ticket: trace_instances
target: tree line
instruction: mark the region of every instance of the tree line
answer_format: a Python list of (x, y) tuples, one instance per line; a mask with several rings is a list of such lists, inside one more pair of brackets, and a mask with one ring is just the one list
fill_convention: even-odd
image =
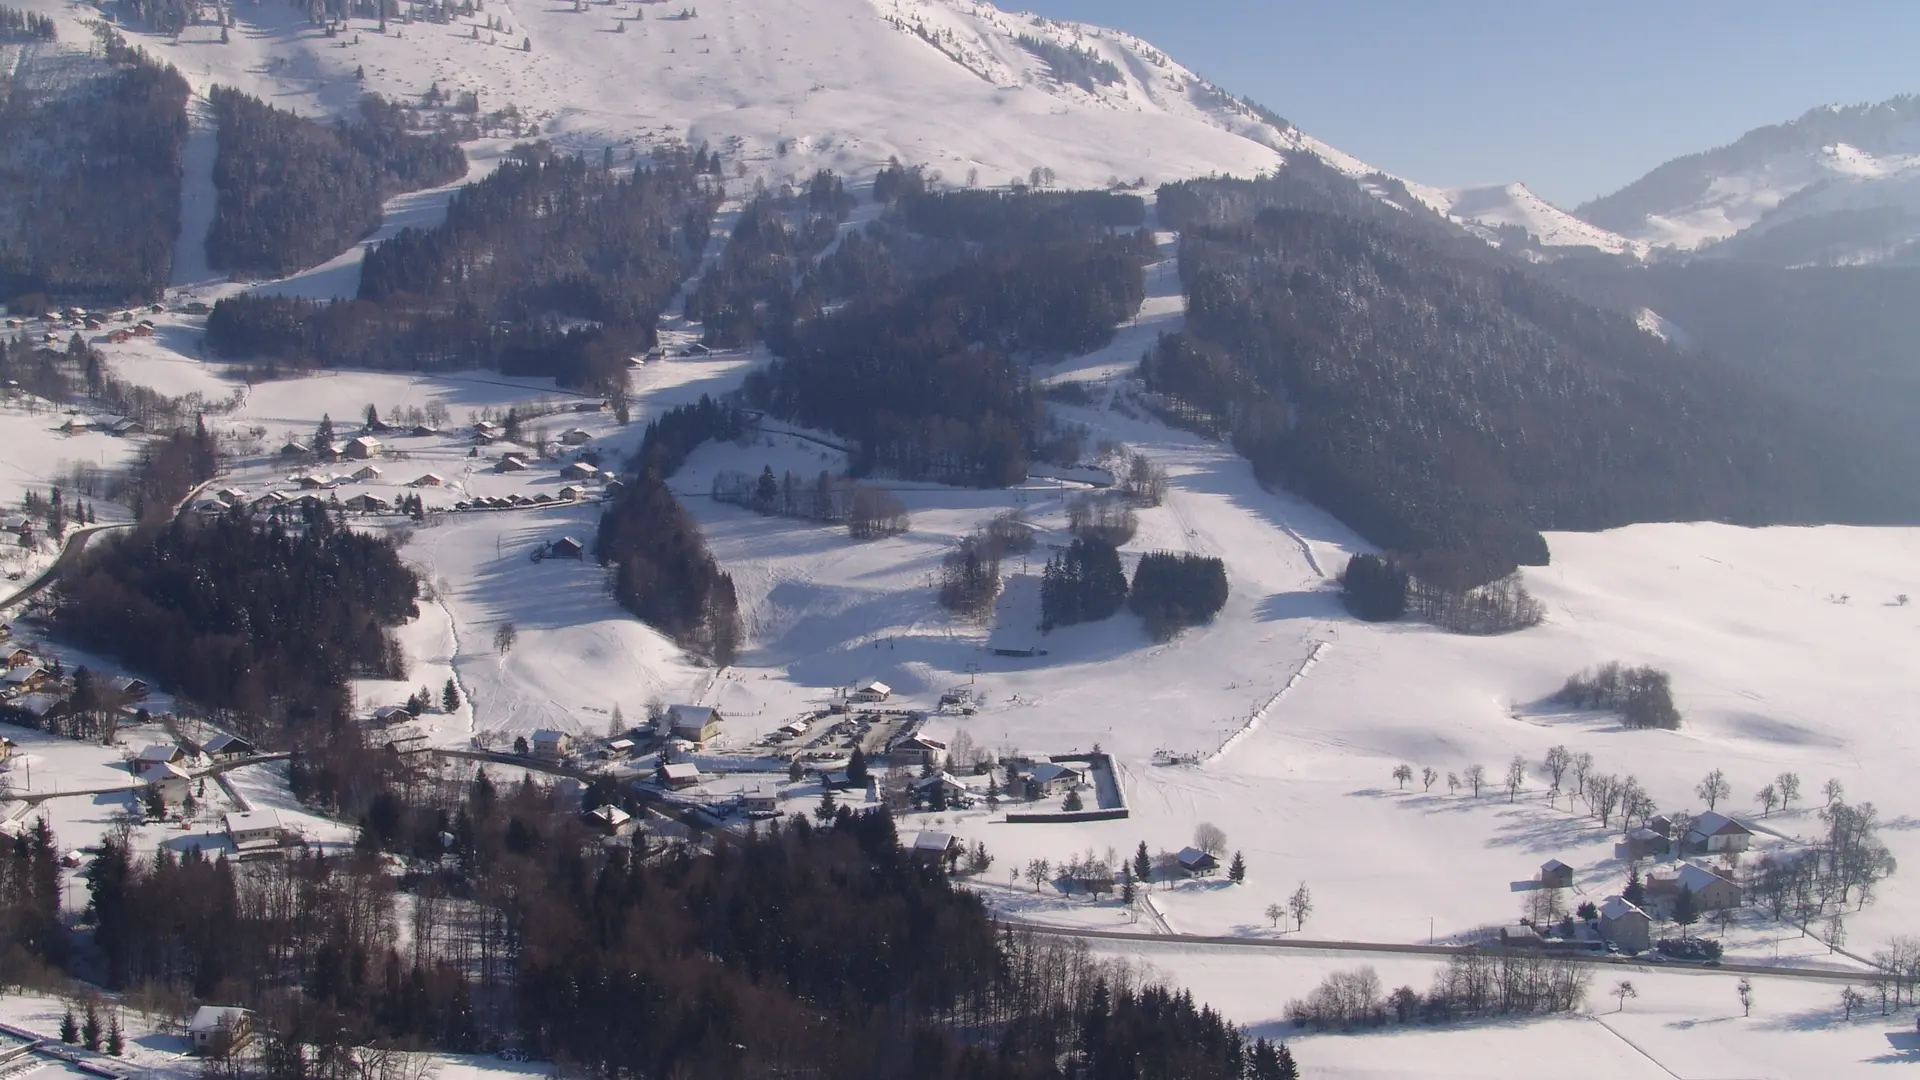
[[(187, 132), (188, 83), (175, 69), (125, 45), (117, 34), (105, 30), (98, 67), (77, 68), (78, 76), (49, 79), (18, 77), (5, 80), (0, 119), (0, 221), (0, 295), (15, 312), (36, 312), (55, 302), (115, 304), (158, 296), (169, 281), (179, 224), (180, 177)], [(28, 74), (32, 59), (23, 62), (21, 75)]]
[(453, 198), (445, 223), (428, 230), (409, 229), (368, 251), (357, 299), (330, 303), (249, 295), (221, 300), (208, 320), (208, 346), (223, 357), (302, 369), (346, 365), (392, 369), (448, 370), (490, 367), (512, 375), (552, 377), (564, 385), (613, 391), (623, 387), (631, 357), (652, 345), (657, 317), (699, 261), (721, 193), (682, 158), (670, 156), (624, 173), (535, 144), (524, 145), (488, 177), (465, 187)]
[(50, 17), (34, 12), (28, 12), (0, 4), (0, 35), (8, 38), (44, 41), (49, 42), (57, 40), (57, 28)]
[(1371, 966), (1333, 973), (1304, 998), (1288, 1002), (1286, 1009), (1290, 1021), (1310, 1027), (1348, 1029), (1383, 1026), (1388, 1023), (1439, 1023), (1489, 1017), (1535, 1015), (1572, 1012), (1582, 1007), (1592, 978), (1588, 967), (1570, 958), (1523, 953), (1466, 951), (1452, 956), (1424, 996), (1407, 985), (1388, 992)]
[(594, 552), (601, 565), (612, 568), (611, 589), (618, 604), (685, 647), (721, 664), (730, 663), (740, 646), (741, 630), (734, 584), (707, 549), (697, 523), (677, 501), (665, 481), (704, 440), (743, 430), (744, 418), (738, 410), (704, 395), (696, 404), (677, 407), (651, 422), (629, 464), (630, 476), (603, 512), (594, 538)]
[(882, 488), (835, 476), (824, 469), (810, 480), (790, 470), (777, 478), (768, 465), (757, 476), (730, 470), (716, 472), (709, 491), (714, 500), (768, 515), (781, 516), (827, 524), (846, 523), (849, 535), (857, 539), (873, 539), (907, 532), (911, 525), (910, 514), (896, 495)]
[(409, 129), (410, 110), (370, 94), (361, 100), (357, 117), (326, 123), (276, 109), (256, 97), (228, 87), (214, 87), (209, 96), (217, 126), (218, 149), (213, 176), (216, 195), (215, 217), (205, 242), (209, 266), (242, 274), (282, 276), (326, 261), (373, 232), (380, 223), (384, 200), (398, 194), (446, 183), (465, 175), (467, 162), (459, 147), (445, 136), (413, 134)]
[[(1208, 180), (1162, 192), (1162, 208), (1184, 223), (1180, 267), (1189, 305), (1187, 330), (1163, 338), (1143, 361), (1142, 374), (1172, 420), (1232, 438), (1264, 481), (1287, 485), (1328, 508), (1431, 584), (1458, 591), (1547, 560), (1541, 529), (1598, 529), (1643, 520), (1723, 520), (1741, 523), (1850, 520), (1910, 512), (1912, 499), (1876, 481), (1879, 472), (1856, 438), (1711, 361), (1679, 354), (1626, 319), (1569, 299), (1520, 265), (1410, 212), (1389, 223), (1328, 186), (1297, 196), (1315, 208), (1264, 205), (1265, 187)], [(1276, 188), (1273, 197), (1294, 198), (1294, 188)]]

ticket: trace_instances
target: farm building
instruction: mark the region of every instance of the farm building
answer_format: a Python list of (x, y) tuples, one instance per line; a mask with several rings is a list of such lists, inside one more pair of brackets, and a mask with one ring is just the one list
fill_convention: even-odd
[(666, 719), (668, 732), (671, 736), (697, 743), (708, 741), (720, 732), (723, 719), (720, 713), (712, 707), (689, 705), (672, 705), (666, 709)]

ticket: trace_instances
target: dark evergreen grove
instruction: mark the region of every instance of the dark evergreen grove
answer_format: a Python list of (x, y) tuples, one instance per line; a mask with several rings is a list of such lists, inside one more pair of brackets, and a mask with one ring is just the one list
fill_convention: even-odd
[(1104, 541), (1082, 537), (1074, 540), (1067, 549), (1049, 560), (1043, 571), (1041, 591), (1043, 631), (1084, 622), (1100, 621), (1112, 616), (1127, 602), (1128, 580), (1115, 548)]
[(1053, 78), (1059, 82), (1078, 86), (1091, 93), (1097, 85), (1114, 85), (1122, 80), (1118, 66), (1088, 49), (1076, 46), (1064, 46), (1026, 35), (1020, 35), (1016, 40), (1023, 47), (1046, 63)]
[(209, 94), (218, 130), (218, 155), (215, 163), (216, 215), (206, 240), (208, 263), (216, 269), (279, 277), (326, 261), (373, 232), (380, 223), (383, 202), (393, 195), (455, 181), (466, 172), (465, 155), (450, 138), (409, 133), (407, 109), (370, 94), (362, 101), (357, 118), (325, 123), (273, 108), (254, 96), (220, 86)]
[[(1430, 584), (1455, 590), (1478, 585), (1547, 558), (1542, 529), (1590, 530), (1647, 520), (1722, 520), (1737, 523), (1898, 520), (1916, 515), (1915, 499), (1878, 446), (1706, 359), (1681, 355), (1626, 319), (1572, 300), (1481, 243), (1448, 235), (1438, 220), (1365, 207), (1314, 183), (1309, 180), (1245, 182), (1200, 181), (1163, 191), (1162, 212), (1183, 223), (1181, 271), (1189, 303), (1186, 332), (1161, 339), (1141, 369), (1172, 420), (1232, 438), (1264, 481), (1288, 486), (1332, 511)], [(1265, 197), (1312, 207), (1264, 205)]]
[(188, 84), (177, 72), (107, 33), (100, 57), (58, 79), (0, 78), (0, 276), (0, 298), (19, 311), (36, 311), (51, 302), (113, 304), (158, 296), (169, 279), (179, 223), (181, 165), (187, 133)]
[(664, 480), (705, 440), (739, 433), (744, 420), (738, 410), (704, 396), (696, 404), (674, 408), (650, 423), (631, 462), (625, 484), (601, 515), (593, 544), (599, 563), (612, 569), (611, 586), (615, 600), (630, 612), (687, 648), (723, 665), (732, 661), (740, 645), (741, 628), (733, 582), (706, 548), (697, 523), (678, 502)]
[(1397, 620), (1407, 614), (1410, 579), (1407, 571), (1389, 559), (1369, 554), (1360, 554), (1351, 557), (1341, 576), (1343, 600), (1351, 613), (1365, 621), (1381, 622)]
[(207, 521), (188, 516), (144, 525), (122, 538), (89, 547), (75, 568), (62, 576), (54, 628), (87, 648), (115, 657), (172, 692), (211, 707), (267, 718), (326, 712), (343, 704), (347, 679), (358, 677), (397, 678), (404, 675), (403, 655), (390, 629), (417, 615), (418, 580), (400, 561), (393, 540), (362, 535), (337, 525), (326, 511), (313, 507), (299, 522), (260, 529), (240, 513)]
[[(698, 263), (720, 195), (688, 161), (673, 159), (623, 174), (534, 144), (521, 147), (489, 177), (466, 187), (452, 200), (446, 222), (431, 230), (406, 230), (367, 253), (358, 299), (324, 304), (292, 298), (245, 296), (222, 300), (208, 319), (207, 342), (216, 353), (232, 359), (299, 369), (348, 365), (390, 369), (452, 370), (492, 367), (508, 374), (553, 377), (563, 384), (612, 391), (623, 385), (630, 357), (653, 343), (656, 318)], [(588, 320), (593, 325), (562, 329), (564, 320)]]
[(1220, 558), (1187, 553), (1149, 552), (1143, 554), (1136, 567), (1128, 598), (1129, 609), (1143, 619), (1150, 633), (1160, 639), (1170, 638), (1184, 628), (1208, 623), (1224, 607), (1229, 590), (1223, 562)]

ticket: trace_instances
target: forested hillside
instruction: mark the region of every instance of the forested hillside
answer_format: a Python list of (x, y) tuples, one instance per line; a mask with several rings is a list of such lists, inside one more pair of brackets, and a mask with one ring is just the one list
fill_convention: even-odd
[[(26, 50), (0, 74), (0, 302), (33, 311), (51, 301), (112, 304), (157, 296), (168, 280), (179, 220), (180, 172), (187, 131), (187, 82), (172, 68), (108, 35), (102, 38), (98, 57), (78, 66), (49, 58), (46, 71), (37, 55)], [(22, 33), (41, 34), (36, 28), (21, 20)]]
[(1370, 223), (1320, 211), (1268, 207), (1249, 221), (1187, 228), (1180, 265), (1189, 302), (1187, 332), (1163, 339), (1142, 365), (1148, 383), (1180, 422), (1232, 437), (1262, 476), (1318, 500), (1380, 546), (1413, 558), (1416, 573), (1454, 584), (1476, 584), (1548, 557), (1539, 529), (1599, 529), (1635, 521), (1716, 519), (1740, 523), (1891, 520), (1915, 515), (1915, 502), (1872, 446), (1711, 361), (1683, 356), (1621, 317), (1571, 299), (1494, 253), (1427, 241), (1410, 228)]
[(1777, 268), (1703, 259), (1635, 267), (1603, 259), (1567, 259), (1548, 265), (1542, 271), (1568, 291), (1594, 303), (1628, 313), (1649, 308), (1674, 323), (1685, 336), (1683, 344), (1771, 384), (1777, 390), (1864, 421), (1879, 436), (1920, 454), (1920, 367), (1913, 364), (1913, 343), (1920, 340), (1920, 268), (1888, 266)]
[[(445, 223), (429, 231), (408, 230), (368, 252), (357, 300), (325, 303), (282, 297), (242, 296), (222, 300), (209, 318), (207, 341), (218, 354), (235, 359), (304, 369), (345, 365), (393, 369), (451, 370), (492, 367), (509, 374), (554, 377), (564, 385), (611, 388), (624, 378), (628, 356), (652, 343), (656, 319), (699, 259), (720, 194), (689, 161), (671, 161), (622, 173), (535, 144), (521, 147), (488, 178), (465, 188), (453, 200)], [(594, 326), (562, 329), (565, 320), (593, 320)]]
[[(1145, 294), (1144, 267), (1155, 253), (1149, 236), (1136, 230), (1145, 214), (1139, 198), (1096, 192), (930, 192), (917, 170), (883, 171), (875, 194), (893, 205), (866, 231), (846, 234), (832, 251), (802, 270), (798, 282), (760, 298), (761, 332), (779, 359), (748, 377), (747, 398), (777, 415), (844, 435), (856, 443), (854, 471), (994, 486), (1019, 481), (1033, 449), (1037, 412), (1025, 369), (1031, 358), (1088, 351), (1110, 340), (1114, 327), (1136, 312)], [(785, 233), (765, 228), (733, 241), (766, 247), (765, 236)]]
[(208, 265), (237, 273), (282, 276), (326, 261), (377, 229), (384, 200), (394, 195), (454, 181), (466, 172), (465, 156), (449, 138), (409, 133), (406, 108), (370, 95), (361, 102), (358, 118), (327, 123), (303, 118), (233, 89), (216, 87), (210, 95), (218, 129), (218, 155), (215, 163), (216, 215), (206, 240)]

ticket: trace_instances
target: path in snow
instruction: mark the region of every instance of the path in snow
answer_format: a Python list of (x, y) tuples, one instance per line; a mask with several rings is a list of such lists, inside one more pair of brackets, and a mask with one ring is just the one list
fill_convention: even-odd
[(174, 286), (189, 286), (213, 283), (222, 277), (207, 264), (206, 243), (217, 210), (213, 176), (217, 152), (217, 132), (210, 104), (203, 97), (196, 97), (189, 104), (189, 133), (183, 157), (179, 232), (176, 238), (170, 284)]

